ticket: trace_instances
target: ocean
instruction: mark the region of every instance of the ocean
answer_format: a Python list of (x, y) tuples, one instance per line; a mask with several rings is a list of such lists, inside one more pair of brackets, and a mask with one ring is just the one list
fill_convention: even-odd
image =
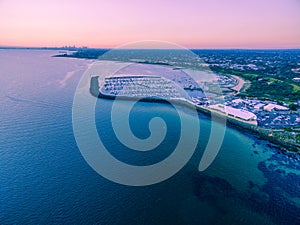
[[(200, 128), (199, 141), (195, 151), (188, 163), (177, 173), (165, 181), (146, 186), (129, 186), (115, 183), (101, 176), (88, 165), (77, 146), (72, 124), (72, 112), (73, 100), (78, 83), (92, 61), (83, 59), (52, 57), (58, 51), (44, 50), (7, 50), (0, 50), (0, 224), (178, 224), (244, 224), (300, 224), (300, 170), (299, 157), (282, 153), (277, 147), (241, 129), (228, 124), (220, 151), (213, 163), (203, 173), (198, 170), (199, 163), (207, 144), (213, 122), (205, 115), (199, 114)], [(111, 124), (110, 115), (113, 100), (98, 99), (95, 108), (95, 120), (98, 133), (105, 145), (111, 150), (111, 154), (121, 161), (134, 165), (148, 165), (161, 161), (170, 155), (177, 144), (180, 133), (180, 122), (178, 114), (172, 105), (152, 102), (138, 102), (132, 110), (130, 120), (132, 132), (141, 139), (146, 138), (150, 135), (148, 124), (152, 117), (163, 117), (167, 127), (166, 137), (158, 148), (149, 152), (137, 152), (126, 148), (118, 141)], [(119, 102), (121, 115), (128, 106), (128, 102)], [(189, 109), (181, 107), (183, 114), (188, 118), (190, 114)]]

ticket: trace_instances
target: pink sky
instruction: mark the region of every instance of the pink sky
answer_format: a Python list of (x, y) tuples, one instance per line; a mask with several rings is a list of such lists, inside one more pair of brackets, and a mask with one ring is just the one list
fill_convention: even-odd
[(96, 47), (114, 47), (131, 42), (145, 40), (159, 40), (173, 42), (189, 48), (300, 48), (300, 0), (177, 0), (90, 0), (49, 0), (0, 0), (0, 46), (57, 46), (70, 45)]

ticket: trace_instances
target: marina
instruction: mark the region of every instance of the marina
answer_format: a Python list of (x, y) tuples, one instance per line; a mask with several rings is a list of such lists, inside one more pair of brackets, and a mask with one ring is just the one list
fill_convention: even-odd
[(176, 104), (184, 105), (188, 107), (193, 107), (202, 112), (216, 115), (216, 116), (224, 118), (225, 117), (229, 119), (228, 121), (234, 124), (242, 124), (245, 126), (257, 126), (257, 117), (252, 113), (245, 110), (232, 108), (233, 107), (222, 105), (223, 104), (210, 105), (208, 99), (204, 97), (196, 98), (190, 96), (186, 93), (174, 82), (166, 78), (155, 75), (156, 76), (138, 75), (132, 75), (128, 74), (107, 77), (104, 79), (104, 83), (99, 85), (98, 76), (91, 77), (91, 86), (90, 90), (93, 95), (101, 98), (134, 100), (140, 97), (140, 101), (169, 101)]
[[(99, 83), (98, 76), (91, 77), (90, 92), (96, 97), (109, 99), (130, 100), (150, 102), (168, 102), (187, 107), (193, 108), (202, 113), (215, 116), (226, 120), (231, 124), (253, 131), (268, 140), (287, 148), (298, 149), (300, 147), (296, 137), (296, 133), (290, 132), (285, 129), (291, 129), (291, 127), (300, 125), (299, 114), (290, 112), (288, 108), (271, 101), (252, 99), (243, 99), (239, 98), (234, 95), (225, 95), (225, 101), (219, 100), (208, 98), (198, 84), (190, 85), (195, 83), (192, 78), (178, 79), (179, 76), (172, 77), (169, 73), (168, 76), (137, 74), (127, 74), (118, 74), (111, 76), (104, 77), (104, 82)], [(220, 76), (216, 81), (222, 84), (231, 88), (237, 86), (241, 87), (240, 83), (235, 80), (226, 76)], [(279, 134), (285, 137), (285, 141), (280, 140)], [(229, 84), (233, 80), (234, 85)]]

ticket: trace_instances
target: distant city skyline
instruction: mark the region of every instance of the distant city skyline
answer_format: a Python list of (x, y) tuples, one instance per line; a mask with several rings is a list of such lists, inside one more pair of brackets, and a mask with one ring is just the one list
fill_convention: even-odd
[(121, 1), (114, 0), (108, 1), (101, 0), (71, 1), (63, 0), (41, 1), (29, 0), (25, 1), (19, 0), (0, 0), (0, 46), (49, 47), (72, 46), (85, 46), (97, 48), (113, 48), (131, 42), (146, 40), (158, 40), (176, 43), (188, 48), (212, 48), (216, 49), (237, 48), (258, 49), (281, 48), (300, 48), (300, 0), (230, 0), (226, 1), (220, 0), (205, 1), (201, 0), (189, 0), (178, 2), (169, 0), (163, 1), (154, 0), (150, 1), (127, 0)]

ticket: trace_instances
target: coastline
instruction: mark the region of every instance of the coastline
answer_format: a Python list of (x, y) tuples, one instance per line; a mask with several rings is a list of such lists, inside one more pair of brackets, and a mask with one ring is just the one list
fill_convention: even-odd
[[(284, 148), (284, 152), (286, 151), (300, 153), (300, 145), (293, 143), (287, 142), (283, 142), (278, 138), (270, 135), (271, 129), (262, 128), (250, 122), (248, 122), (212, 109), (194, 104), (194, 103), (186, 99), (182, 98), (170, 99), (166, 99), (166, 100), (153, 97), (144, 98), (140, 100), (140, 98), (127, 96), (117, 96), (118, 100), (124, 100), (131, 101), (138, 100), (148, 102), (156, 102), (165, 103), (169, 102), (189, 108), (195, 109), (200, 112), (209, 116), (213, 115), (216, 116), (216, 119), (226, 120), (230, 124), (240, 128), (246, 129), (251, 132), (258, 135), (262, 138), (268, 141), (273, 144), (280, 146)], [(98, 76), (93, 76), (95, 77), (91, 77), (90, 86), (90, 93), (95, 97), (99, 98), (112, 100), (116, 99), (116, 96), (110, 95), (105, 94), (99, 91), (99, 87)], [(220, 121), (215, 120), (218, 122)]]

